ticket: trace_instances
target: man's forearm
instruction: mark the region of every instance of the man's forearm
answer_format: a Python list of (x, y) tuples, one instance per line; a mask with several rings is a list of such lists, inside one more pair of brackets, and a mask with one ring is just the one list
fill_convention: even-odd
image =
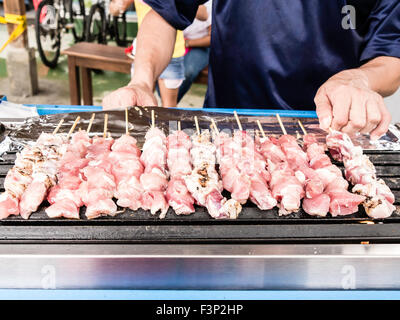
[(156, 80), (169, 63), (173, 53), (176, 36), (176, 30), (171, 26), (158, 14), (152, 9), (144, 18), (139, 29), (137, 37), (137, 45), (134, 66), (134, 75), (129, 85), (141, 84), (152, 88)]
[(366, 77), (370, 89), (376, 92), (385, 97), (390, 95), (396, 92), (400, 85), (400, 58), (382, 56), (375, 58), (359, 68), (363, 73)]

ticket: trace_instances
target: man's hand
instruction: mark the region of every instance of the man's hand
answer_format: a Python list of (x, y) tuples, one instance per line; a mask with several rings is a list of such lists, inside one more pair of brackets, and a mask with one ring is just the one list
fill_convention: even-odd
[(157, 106), (158, 104), (156, 99), (151, 89), (144, 85), (138, 84), (129, 84), (129, 85), (118, 89), (112, 92), (103, 98), (102, 105), (104, 110), (108, 110), (128, 107), (133, 106)]
[(384, 104), (383, 97), (379, 94), (371, 89), (367, 75), (360, 69), (353, 69), (340, 72), (329, 79), (321, 86), (316, 95), (315, 100), (317, 114), (320, 121), (320, 127), (325, 130), (329, 128), (345, 132), (353, 136), (356, 132), (366, 133), (370, 133), (371, 139), (377, 139), (386, 133), (391, 120), (391, 116)]

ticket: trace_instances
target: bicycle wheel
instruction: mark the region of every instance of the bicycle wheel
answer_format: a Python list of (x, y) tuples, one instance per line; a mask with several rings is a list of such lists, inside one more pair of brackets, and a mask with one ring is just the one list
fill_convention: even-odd
[(57, 15), (56, 9), (53, 4), (53, 0), (43, 0), (39, 5), (36, 12), (35, 21), (35, 31), (36, 35), (37, 47), (40, 57), (43, 63), (47, 66), (51, 68), (56, 68), (57, 64), (60, 53), (61, 39), (61, 31), (59, 27), (59, 23)]
[(106, 35), (106, 17), (104, 8), (100, 4), (96, 4), (91, 7), (87, 20), (85, 32), (85, 41), (92, 42), (96, 41), (101, 44), (107, 44)]
[(85, 7), (84, 0), (69, 0), (69, 20), (73, 25), (72, 31), (75, 41), (76, 42), (85, 40), (84, 39), (84, 35), (85, 31), (86, 21)]
[(127, 39), (127, 28), (126, 17), (126, 13), (124, 12), (123, 14), (117, 17), (113, 17), (113, 28), (114, 30), (115, 40), (118, 46), (123, 46), (124, 48), (127, 44), (126, 37)]

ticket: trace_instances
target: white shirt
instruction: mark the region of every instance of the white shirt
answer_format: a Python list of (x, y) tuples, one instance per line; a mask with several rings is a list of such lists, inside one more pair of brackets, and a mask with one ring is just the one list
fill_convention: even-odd
[(208, 35), (208, 28), (211, 24), (212, 16), (212, 0), (208, 0), (204, 5), (206, 6), (208, 17), (206, 21), (201, 21), (195, 18), (192, 24), (185, 29), (184, 32), (184, 37), (187, 39), (197, 39), (202, 38)]

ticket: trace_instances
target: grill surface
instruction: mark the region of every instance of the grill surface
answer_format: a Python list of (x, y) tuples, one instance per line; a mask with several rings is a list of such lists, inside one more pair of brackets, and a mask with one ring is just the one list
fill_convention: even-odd
[[(81, 208), (81, 220), (55, 219), (49, 219), (43, 210), (49, 205), (45, 202), (37, 212), (33, 213), (28, 221), (18, 216), (12, 216), (7, 219), (0, 221), (0, 242), (94, 242), (98, 243), (119, 242), (127, 243), (134, 242), (146, 243), (151, 242), (192, 243), (261, 242), (265, 243), (274, 242), (292, 243), (299, 242), (331, 242), (358, 242), (362, 241), (383, 242), (400, 242), (400, 152), (394, 151), (367, 151), (371, 161), (375, 164), (378, 176), (384, 179), (393, 192), (396, 198), (395, 204), (397, 209), (391, 217), (381, 220), (373, 220), (367, 216), (362, 206), (356, 214), (343, 217), (311, 217), (303, 211), (283, 217), (279, 217), (277, 208), (263, 212), (250, 202), (243, 206), (243, 210), (237, 220), (215, 220), (210, 218), (205, 208), (197, 207), (196, 213), (188, 216), (178, 216), (170, 209), (165, 219), (161, 220), (144, 210), (133, 211), (128, 209), (113, 217), (103, 217), (91, 220), (86, 219), (84, 213), (86, 208)], [(8, 153), (3, 156), (4, 162), (0, 162), (0, 192), (4, 191), (4, 179), (8, 171), (13, 165), (16, 153)], [(340, 167), (341, 164), (333, 162)]]

